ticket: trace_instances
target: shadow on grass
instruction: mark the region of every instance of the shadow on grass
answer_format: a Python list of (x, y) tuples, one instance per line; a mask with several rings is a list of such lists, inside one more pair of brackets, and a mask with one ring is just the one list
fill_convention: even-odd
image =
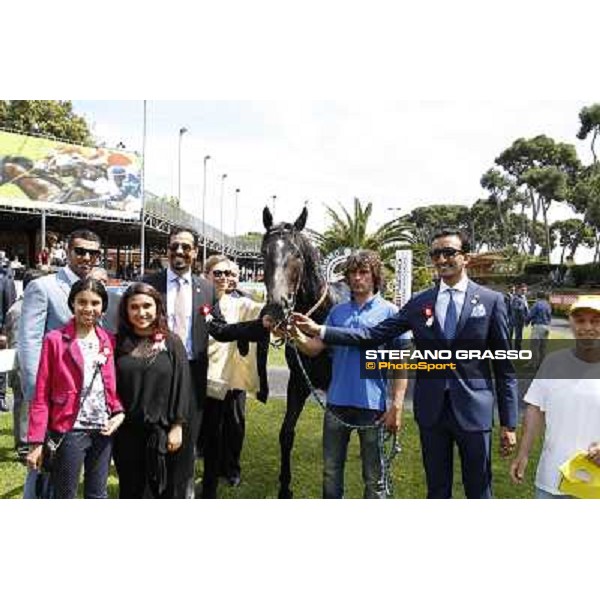
[(24, 489), (23, 484), (12, 489), (7, 491), (0, 495), (0, 499), (21, 499), (23, 495), (23, 491)]

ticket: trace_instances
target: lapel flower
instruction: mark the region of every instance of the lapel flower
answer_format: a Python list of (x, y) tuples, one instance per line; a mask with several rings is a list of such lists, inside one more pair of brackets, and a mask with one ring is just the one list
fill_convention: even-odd
[(96, 366), (101, 367), (105, 365), (111, 353), (111, 351), (109, 347), (103, 347), (97, 356), (94, 361)]
[(474, 305), (478, 304), (480, 299), (479, 295), (477, 294), (475, 294), (471, 300), (471, 304)]
[(423, 315), (426, 320), (425, 325), (430, 328), (433, 324), (434, 318), (434, 310), (433, 305), (429, 304), (428, 304), (423, 307), (422, 312)]
[(152, 347), (153, 351), (159, 352), (161, 351), (166, 350), (166, 346), (165, 341), (166, 338), (164, 334), (160, 332), (156, 332), (153, 337), (153, 345)]
[(211, 322), (213, 318), (211, 313), (212, 311), (212, 306), (209, 304), (203, 304), (198, 310), (200, 314), (200, 315), (204, 317), (206, 322), (209, 323)]

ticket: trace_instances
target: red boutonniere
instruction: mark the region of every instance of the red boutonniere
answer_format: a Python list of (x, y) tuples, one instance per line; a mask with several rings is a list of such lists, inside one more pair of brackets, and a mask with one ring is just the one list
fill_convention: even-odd
[(434, 316), (434, 310), (433, 305), (429, 304), (428, 304), (423, 307), (422, 312), (423, 315), (426, 320), (425, 325), (430, 328), (433, 324)]
[(153, 336), (153, 343), (152, 350), (159, 352), (166, 349), (166, 343), (165, 345), (166, 336), (160, 332), (156, 332)]
[(206, 322), (210, 322), (212, 319), (212, 306), (208, 304), (204, 304), (198, 309), (201, 316), (205, 318)]
[(111, 349), (108, 347), (103, 347), (100, 351), (95, 360), (96, 365), (100, 367), (105, 365), (108, 359), (108, 358), (111, 354)]

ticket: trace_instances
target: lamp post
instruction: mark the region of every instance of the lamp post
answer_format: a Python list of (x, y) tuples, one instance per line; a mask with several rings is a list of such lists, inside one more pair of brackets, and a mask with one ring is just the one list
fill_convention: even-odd
[(203, 254), (202, 271), (205, 265), (207, 256), (206, 235), (206, 191), (207, 169), (207, 161), (211, 159), (211, 155), (205, 155), (203, 162), (203, 183), (202, 206), (202, 220)]
[(182, 127), (179, 131), (178, 159), (178, 195), (177, 197), (180, 204), (181, 204), (181, 165), (182, 143), (182, 139), (184, 134), (188, 132), (188, 128)]
[(221, 182), (220, 205), (220, 219), (221, 241), (221, 249), (222, 255), (224, 252), (224, 238), (223, 225), (224, 203), (224, 184), (226, 177), (227, 179), (227, 174), (221, 174)]
[(147, 101), (144, 99), (143, 106), (143, 125), (142, 148), (141, 173), (141, 207), (140, 218), (141, 222), (140, 235), (140, 276), (143, 277), (145, 272), (145, 251), (146, 247), (145, 232), (145, 220), (146, 216), (145, 199), (145, 183), (146, 179), (145, 175), (146, 163), (147, 122)]
[(240, 192), (240, 188), (236, 188), (235, 191), (235, 202), (234, 225), (234, 257), (237, 253), (237, 229), (238, 207), (238, 197)]

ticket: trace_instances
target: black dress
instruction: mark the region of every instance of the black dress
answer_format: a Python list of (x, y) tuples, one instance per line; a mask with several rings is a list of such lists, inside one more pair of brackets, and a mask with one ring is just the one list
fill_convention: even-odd
[(169, 333), (165, 341), (166, 349), (150, 357), (137, 356), (135, 352), (117, 356), (116, 365), (118, 394), (125, 410), (125, 420), (115, 436), (113, 455), (119, 479), (119, 498), (142, 498), (148, 490), (153, 497), (172, 498), (177, 487), (174, 477), (173, 455), (166, 452), (167, 436), (172, 425), (185, 423), (191, 399), (191, 385), (188, 362), (184, 346), (176, 335)]

